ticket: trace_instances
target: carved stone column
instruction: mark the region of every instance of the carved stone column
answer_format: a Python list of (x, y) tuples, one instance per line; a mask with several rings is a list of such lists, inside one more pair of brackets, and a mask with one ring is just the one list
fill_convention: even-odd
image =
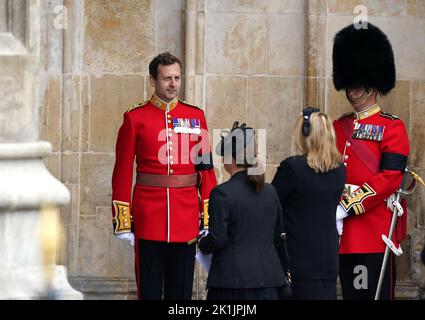
[(52, 209), (65, 204), (69, 201), (69, 191), (47, 171), (42, 160), (51, 150), (51, 143), (38, 141), (38, 79), (35, 72), (40, 56), (40, 0), (0, 0), (0, 97), (0, 171), (0, 299), (38, 299), (43, 298), (66, 299), (82, 299), (82, 294), (76, 291), (69, 285), (65, 267), (55, 265), (55, 254), (57, 239), (57, 231), (51, 221), (57, 219), (57, 212), (50, 210), (49, 220), (42, 220), (41, 207), (48, 204)]

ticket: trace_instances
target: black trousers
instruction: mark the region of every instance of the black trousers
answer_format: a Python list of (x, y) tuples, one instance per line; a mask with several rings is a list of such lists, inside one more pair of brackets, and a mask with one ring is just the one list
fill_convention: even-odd
[(136, 277), (138, 284), (139, 294), (139, 298), (143, 300), (161, 300), (163, 296), (165, 300), (190, 300), (192, 295), (192, 291), (196, 248), (196, 244), (189, 245), (186, 243), (170, 243), (144, 240), (138, 239), (136, 247)]
[[(369, 254), (341, 254), (340, 257), (340, 273), (339, 273), (343, 297), (344, 300), (374, 300), (384, 255), (383, 253), (371, 253)], [(396, 279), (396, 267), (394, 254), (391, 251), (386, 266), (386, 270), (382, 285), (379, 300), (390, 300), (394, 299), (394, 291)]]
[(292, 287), (293, 293), (292, 300), (337, 300), (336, 284), (336, 280), (318, 279), (293, 279)]

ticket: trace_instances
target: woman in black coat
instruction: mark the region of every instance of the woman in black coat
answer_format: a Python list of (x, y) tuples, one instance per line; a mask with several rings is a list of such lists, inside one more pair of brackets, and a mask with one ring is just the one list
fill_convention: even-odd
[(223, 139), (217, 147), (217, 153), (223, 157), (224, 168), (231, 176), (230, 180), (218, 186), (211, 191), (209, 202), (209, 234), (199, 240), (199, 248), (205, 254), (213, 253), (212, 260), (207, 282), (208, 291), (207, 300), (243, 300), (278, 299), (278, 288), (283, 285), (284, 277), (283, 271), (275, 245), (280, 235), (279, 230), (280, 226), (278, 216), (281, 212), (279, 200), (273, 186), (264, 183), (264, 172), (256, 173), (261, 169), (252, 167), (257, 161), (254, 151), (254, 130), (243, 125), (239, 127), (236, 121), (231, 133)]
[(342, 158), (336, 147), (334, 130), (330, 119), (317, 109), (308, 108), (298, 117), (295, 128), (296, 148), (299, 154), (285, 159), (280, 165), (272, 182), (277, 192), (283, 208), (283, 223), (287, 236), (287, 242), (289, 257), (289, 267), (292, 275), (294, 299), (336, 299), (336, 282), (338, 271), (339, 238), (336, 225), (336, 211), (345, 184), (345, 168), (341, 162)]

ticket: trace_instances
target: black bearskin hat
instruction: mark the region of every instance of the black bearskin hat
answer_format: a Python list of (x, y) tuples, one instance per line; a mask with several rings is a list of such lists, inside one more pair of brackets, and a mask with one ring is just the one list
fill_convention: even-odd
[(333, 52), (333, 82), (336, 90), (344, 89), (350, 86), (363, 86), (367, 88), (376, 88), (381, 94), (385, 95), (395, 87), (396, 75), (393, 50), (391, 45), (386, 35), (377, 27), (368, 22), (367, 29), (358, 29), (352, 24), (344, 28), (337, 33), (334, 39)]

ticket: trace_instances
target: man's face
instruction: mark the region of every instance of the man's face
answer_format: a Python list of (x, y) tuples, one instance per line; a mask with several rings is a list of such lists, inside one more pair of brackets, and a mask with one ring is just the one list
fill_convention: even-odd
[(352, 87), (348, 87), (346, 90), (347, 99), (349, 100), (351, 104), (357, 112), (361, 111), (368, 107), (372, 102), (376, 103), (376, 89), (366, 89), (365, 87), (361, 86), (354, 86)]
[(166, 65), (159, 65), (157, 79), (154, 79), (151, 75), (150, 80), (151, 84), (155, 89), (155, 94), (161, 99), (167, 102), (169, 102), (175, 98), (178, 94), (180, 90), (181, 84), (181, 69), (179, 63), (174, 64), (165, 66)]
[(348, 87), (346, 91), (347, 92), (347, 96), (350, 101), (352, 101), (362, 96), (362, 95), (365, 91), (365, 88), (361, 86), (357, 87)]

